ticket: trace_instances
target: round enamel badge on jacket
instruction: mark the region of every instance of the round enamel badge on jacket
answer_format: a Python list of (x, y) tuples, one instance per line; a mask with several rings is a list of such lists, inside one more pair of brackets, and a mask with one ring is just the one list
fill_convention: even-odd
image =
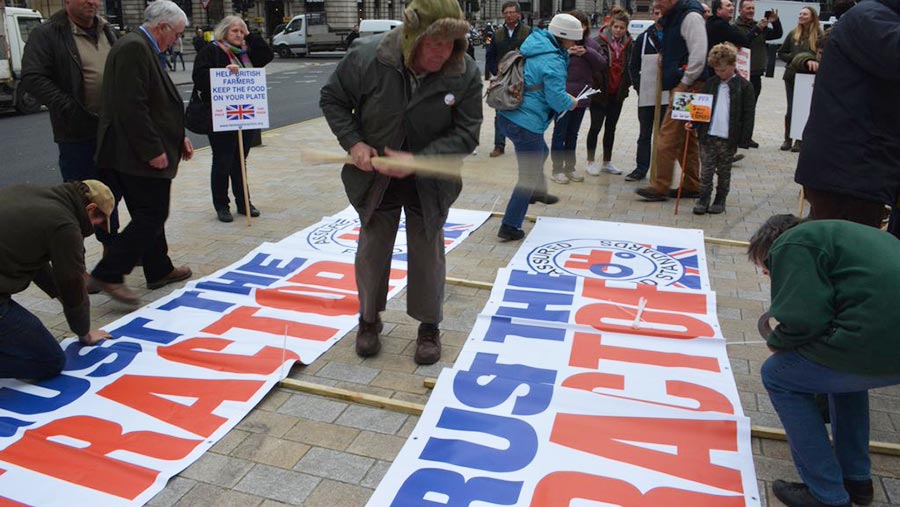
[(453, 106), (455, 103), (455, 96), (451, 93), (447, 93), (449, 94), (445, 95), (444, 100), (445, 104), (449, 106)]

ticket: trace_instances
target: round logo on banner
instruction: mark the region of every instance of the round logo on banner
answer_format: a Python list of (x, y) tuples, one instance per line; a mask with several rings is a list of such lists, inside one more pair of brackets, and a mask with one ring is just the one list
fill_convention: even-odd
[[(527, 256), (527, 262), (531, 270), (541, 273), (575, 276), (663, 286), (668, 285), (693, 285), (693, 283), (684, 284), (682, 280), (685, 276), (685, 267), (682, 260), (660, 250), (675, 250), (670, 248), (617, 240), (574, 239), (545, 244), (533, 249)], [(696, 251), (680, 251), (690, 254), (696, 259)]]
[[(358, 248), (360, 225), (359, 219), (339, 219), (332, 222), (323, 224), (315, 228), (308, 234), (306, 241), (313, 249), (326, 252), (339, 253), (355, 253)], [(406, 253), (407, 249), (405, 222), (401, 221), (398, 233), (395, 239), (394, 254)]]

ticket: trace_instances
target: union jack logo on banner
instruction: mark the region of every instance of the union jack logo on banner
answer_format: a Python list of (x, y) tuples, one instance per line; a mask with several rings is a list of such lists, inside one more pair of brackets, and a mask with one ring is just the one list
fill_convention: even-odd
[(251, 104), (241, 104), (239, 105), (227, 105), (226, 110), (227, 120), (231, 121), (253, 119), (255, 116), (255, 106)]

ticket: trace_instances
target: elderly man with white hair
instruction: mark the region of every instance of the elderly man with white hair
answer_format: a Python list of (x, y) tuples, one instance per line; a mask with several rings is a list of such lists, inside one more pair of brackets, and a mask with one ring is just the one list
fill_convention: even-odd
[(181, 159), (190, 159), (194, 151), (191, 143), (185, 135), (182, 98), (166, 71), (165, 52), (183, 32), (188, 22), (186, 15), (175, 3), (168, 0), (155, 0), (145, 10), (145, 22), (138, 30), (123, 37), (112, 48), (106, 63), (102, 93), (102, 110), (99, 127), (97, 160), (99, 167), (107, 170), (109, 183), (119, 189), (131, 216), (131, 221), (110, 245), (108, 253), (93, 270), (90, 284), (120, 301), (135, 304), (139, 299), (124, 283), (124, 276), (141, 262), (148, 289), (153, 290), (188, 278), (193, 274), (188, 266), (174, 267), (169, 257), (165, 233), (165, 223), (169, 210), (171, 184)]

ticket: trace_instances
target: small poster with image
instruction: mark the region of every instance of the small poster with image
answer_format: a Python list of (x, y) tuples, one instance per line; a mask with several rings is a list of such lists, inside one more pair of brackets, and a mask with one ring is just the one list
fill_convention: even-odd
[(713, 98), (713, 94), (707, 94), (684, 92), (674, 92), (672, 100), (672, 119), (677, 120), (707, 123), (711, 121)]
[(736, 71), (740, 76), (749, 81), (750, 79), (750, 72), (751, 50), (747, 48), (738, 48), (736, 62)]

